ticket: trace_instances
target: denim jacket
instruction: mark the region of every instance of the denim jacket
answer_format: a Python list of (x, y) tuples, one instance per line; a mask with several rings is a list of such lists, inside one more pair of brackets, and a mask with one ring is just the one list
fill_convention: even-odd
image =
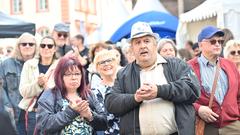
[(22, 98), (19, 92), (19, 87), (20, 77), (23, 65), (24, 62), (21, 61), (14, 58), (8, 58), (1, 63), (0, 68), (0, 79), (3, 79), (3, 88), (5, 91), (10, 102), (6, 106), (14, 109), (14, 116), (16, 121), (18, 121), (19, 116), (20, 112), (20, 110), (18, 106), (18, 104)]

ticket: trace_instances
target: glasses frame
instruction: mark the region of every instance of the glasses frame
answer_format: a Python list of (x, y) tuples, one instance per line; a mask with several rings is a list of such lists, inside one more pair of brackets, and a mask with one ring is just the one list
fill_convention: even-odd
[(44, 43), (40, 44), (40, 47), (44, 49), (45, 47), (46, 49), (46, 45), (48, 49), (51, 49), (56, 45), (52, 44), (42, 44)]
[(224, 41), (225, 40), (220, 39), (222, 40), (211, 39), (207, 39), (209, 40), (205, 40), (201, 42), (208, 42), (212, 45), (216, 45), (217, 41), (219, 43), (217, 44), (223, 45)]
[(240, 50), (233, 50), (235, 51), (230, 51), (229, 54), (233, 56), (237, 56), (240, 55)]
[(64, 73), (65, 78), (66, 77), (68, 77), (71, 78), (69, 77), (73, 78), (73, 76), (78, 77), (82, 76), (82, 73), (78, 72), (79, 73)]
[(68, 34), (66, 33), (57, 33), (57, 35), (59, 38), (63, 36), (65, 40), (67, 37), (68, 39)]
[(106, 63), (111, 63), (115, 60), (117, 59), (114, 58), (110, 58), (102, 61), (97, 62), (97, 65), (103, 65), (101, 66), (106, 65)]
[(28, 45), (30, 47), (32, 47), (36, 44), (34, 43), (20, 43), (18, 44), (24, 47), (26, 47)]

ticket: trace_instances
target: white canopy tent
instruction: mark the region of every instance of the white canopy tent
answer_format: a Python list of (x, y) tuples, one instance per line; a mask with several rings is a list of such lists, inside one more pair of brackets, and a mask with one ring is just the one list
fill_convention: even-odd
[(166, 13), (167, 13), (171, 14), (169, 12), (162, 4), (159, 0), (137, 0), (137, 2), (132, 12), (131, 13), (131, 17), (133, 17), (146, 12), (151, 11), (158, 11)]
[(219, 28), (226, 28), (230, 29), (233, 33), (235, 38), (240, 39), (240, 0), (206, 0), (205, 2), (190, 11), (180, 15), (178, 28), (177, 30), (176, 37), (177, 43), (179, 48), (183, 47), (184, 44), (186, 40), (192, 40), (193, 42), (197, 42), (197, 38), (198, 34), (202, 28), (203, 27), (207, 25), (213, 25), (218, 27)]
[(99, 10), (100, 14), (101, 13), (99, 25), (96, 31), (87, 37), (87, 44), (95, 43), (99, 41), (104, 41), (109, 40), (111, 36), (117, 29), (119, 27), (123, 24), (128, 20), (138, 15), (148, 11), (158, 11), (166, 13), (169, 13), (161, 3), (159, 0), (137, 0), (137, 2), (133, 10), (129, 12), (127, 9), (125, 3), (124, 5), (124, 0), (102, 0), (100, 6), (101, 4), (101, 8)]
[(130, 13), (129, 12), (124, 4), (124, 0), (101, 0), (103, 1), (98, 1), (100, 6), (98, 10), (99, 14), (100, 12), (99, 19), (99, 23), (97, 28), (95, 32), (94, 32), (90, 35), (88, 35), (86, 40), (87, 44), (91, 44), (96, 43), (100, 41), (108, 41), (111, 35), (118, 27), (118, 25), (119, 25), (125, 21), (126, 21)]

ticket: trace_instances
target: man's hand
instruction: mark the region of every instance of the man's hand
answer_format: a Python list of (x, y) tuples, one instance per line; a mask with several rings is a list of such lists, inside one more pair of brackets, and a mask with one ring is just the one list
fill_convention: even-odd
[(205, 106), (200, 106), (199, 111), (198, 109), (198, 114), (201, 118), (202, 119), (206, 122), (208, 123), (216, 121), (219, 116), (217, 115), (219, 114), (214, 113), (209, 107)]
[(72, 46), (73, 51), (73, 55), (77, 57), (82, 66), (85, 66), (87, 64), (87, 60), (83, 57), (81, 56), (77, 47), (76, 46)]
[(149, 100), (153, 99), (157, 97), (157, 86), (154, 84), (149, 84), (145, 83), (136, 91), (135, 96), (135, 100), (138, 102), (140, 102), (144, 100)]

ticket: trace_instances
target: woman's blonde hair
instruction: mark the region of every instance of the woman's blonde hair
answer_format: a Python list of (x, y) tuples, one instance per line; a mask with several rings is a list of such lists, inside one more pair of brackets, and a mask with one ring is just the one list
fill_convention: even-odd
[(94, 58), (94, 61), (93, 62), (95, 67), (97, 67), (98, 61), (99, 63), (99, 58), (103, 57), (112, 58), (117, 62), (117, 60), (116, 51), (114, 50), (101, 50), (99, 53), (98, 52)]
[(224, 58), (227, 58), (230, 52), (229, 49), (234, 46), (240, 46), (240, 40), (231, 40), (227, 41), (225, 48), (224, 46), (224, 52), (223, 50), (224, 56)]
[(23, 60), (23, 56), (22, 55), (19, 47), (21, 40), (25, 37), (29, 37), (33, 38), (35, 42), (35, 47), (34, 45), (35, 48), (34, 57), (37, 51), (37, 45), (36, 41), (35, 36), (29, 33), (26, 32), (22, 34), (17, 40), (14, 51), (12, 57), (18, 59), (19, 60)]

